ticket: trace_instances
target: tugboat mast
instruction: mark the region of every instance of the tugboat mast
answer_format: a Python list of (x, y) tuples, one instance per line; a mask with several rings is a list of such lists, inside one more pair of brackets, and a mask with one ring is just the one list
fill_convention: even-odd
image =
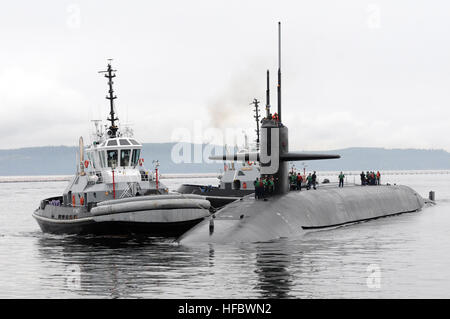
[(254, 117), (256, 121), (256, 131), (255, 129), (257, 136), (256, 143), (257, 151), (259, 151), (260, 137), (260, 132), (259, 121), (260, 117), (259, 110), (259, 105), (260, 101), (259, 101), (255, 98), (251, 104), (253, 104), (255, 107), (255, 111), (254, 109), (255, 114)]
[(114, 138), (116, 137), (116, 135), (118, 128), (114, 121), (116, 121), (120, 120), (115, 116), (114, 107), (114, 99), (118, 98), (114, 94), (113, 86), (113, 82), (112, 79), (117, 76), (113, 73), (117, 71), (118, 70), (113, 70), (111, 64), (112, 59), (108, 59), (108, 63), (107, 70), (105, 71), (99, 71), (99, 73), (106, 73), (104, 76), (108, 79), (109, 93), (110, 94), (105, 97), (110, 101), (110, 118), (106, 119), (111, 122), (111, 126), (109, 128), (108, 132), (109, 137)]

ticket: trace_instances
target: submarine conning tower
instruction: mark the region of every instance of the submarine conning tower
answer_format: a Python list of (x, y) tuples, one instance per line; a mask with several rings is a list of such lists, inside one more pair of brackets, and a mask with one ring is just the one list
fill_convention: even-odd
[(261, 132), (260, 159), (260, 170), (262, 178), (269, 177), (274, 179), (274, 194), (287, 193), (289, 189), (288, 176), (288, 163), (282, 159), (285, 155), (289, 153), (289, 147), (288, 128), (278, 121), (274, 119), (266, 119), (268, 118), (262, 120)]
[(261, 177), (269, 177), (274, 179), (274, 194), (280, 194), (289, 192), (288, 173), (288, 162), (280, 160), (282, 155), (289, 153), (289, 146), (288, 129), (281, 121), (281, 22), (278, 22), (278, 73), (277, 96), (277, 104), (278, 112), (272, 117), (270, 113), (270, 91), (269, 70), (267, 70), (266, 109), (266, 118), (262, 119), (261, 150), (260, 157), (261, 171)]

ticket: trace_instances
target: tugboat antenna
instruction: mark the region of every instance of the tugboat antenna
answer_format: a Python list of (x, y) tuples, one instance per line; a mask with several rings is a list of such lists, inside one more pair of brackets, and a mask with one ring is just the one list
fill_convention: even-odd
[(280, 124), (282, 120), (281, 113), (281, 22), (278, 22), (278, 48), (279, 61), (278, 78), (277, 94), (278, 94), (278, 117)]
[[(101, 120), (91, 120), (92, 123), (93, 121), (95, 128), (95, 133), (94, 133), (96, 140), (102, 136), (102, 132), (101, 127), (99, 129), (99, 125), (101, 122)], [(94, 143), (96, 142), (95, 140)]]
[(255, 111), (254, 109), (255, 114), (254, 117), (256, 121), (256, 129), (257, 137), (256, 141), (257, 151), (259, 151), (260, 137), (259, 119), (260, 119), (259, 109), (259, 105), (260, 101), (259, 101), (255, 98), (252, 103), (250, 103), (251, 106), (253, 104), (255, 107)]
[(112, 80), (116, 75), (113, 73), (117, 70), (113, 70), (111, 64), (112, 59), (108, 59), (108, 63), (107, 70), (105, 71), (99, 71), (99, 73), (106, 73), (104, 77), (108, 78), (109, 93), (110, 94), (105, 97), (110, 101), (110, 118), (106, 119), (111, 122), (111, 126), (109, 127), (108, 134), (110, 137), (114, 138), (116, 137), (116, 133), (118, 129), (117, 125), (115, 125), (115, 121), (119, 121), (117, 117), (115, 117), (114, 106), (114, 101), (112, 101), (118, 97), (114, 95), (113, 85), (113, 81)]

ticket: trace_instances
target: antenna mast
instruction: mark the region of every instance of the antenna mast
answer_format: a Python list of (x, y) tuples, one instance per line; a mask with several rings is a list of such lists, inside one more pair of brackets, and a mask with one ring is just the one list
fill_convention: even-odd
[(112, 59), (108, 59), (108, 63), (107, 70), (105, 71), (99, 71), (99, 73), (106, 73), (104, 76), (108, 79), (109, 93), (110, 94), (105, 97), (110, 101), (110, 118), (106, 119), (111, 122), (111, 126), (109, 128), (108, 134), (111, 138), (115, 138), (116, 137), (116, 133), (118, 129), (117, 125), (115, 125), (115, 121), (119, 121), (117, 117), (115, 117), (114, 106), (114, 99), (118, 98), (114, 94), (113, 86), (113, 82), (112, 79), (117, 76), (113, 73), (117, 70), (113, 70), (111, 64)]
[(279, 57), (278, 82), (277, 91), (278, 97), (278, 115), (279, 120), (280, 124), (282, 120), (281, 113), (281, 22), (278, 22), (278, 53)]
[(266, 98), (266, 117), (267, 119), (271, 119), (270, 110), (270, 91), (269, 74), (269, 70), (267, 70), (267, 81)]
[(100, 139), (101, 139), (103, 133), (100, 126), (100, 129), (99, 126), (100, 122), (101, 124), (101, 120), (91, 120), (91, 122), (93, 122), (95, 126), (95, 132), (94, 134), (95, 138), (94, 143)]
[(253, 105), (252, 104), (255, 106), (255, 110), (254, 111), (255, 113), (254, 117), (256, 121), (256, 127), (257, 127), (255, 131), (256, 131), (257, 137), (256, 141), (257, 151), (259, 151), (260, 137), (259, 119), (260, 119), (259, 109), (259, 105), (260, 101), (259, 101), (255, 98), (251, 104), (249, 105)]

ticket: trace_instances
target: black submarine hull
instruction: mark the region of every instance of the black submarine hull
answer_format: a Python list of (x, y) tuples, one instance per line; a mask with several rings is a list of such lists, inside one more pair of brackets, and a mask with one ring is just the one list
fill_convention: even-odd
[(257, 242), (274, 240), (285, 237), (299, 237), (310, 231), (334, 227), (405, 213), (419, 211), (424, 205), (424, 199), (412, 189), (406, 186), (351, 186), (340, 188), (333, 186), (307, 191), (293, 191), (283, 195), (274, 196), (266, 200), (257, 200), (252, 196), (247, 196), (240, 200), (230, 204), (220, 210), (215, 214), (215, 218), (210, 218), (202, 222), (177, 239), (180, 244), (205, 243)]

